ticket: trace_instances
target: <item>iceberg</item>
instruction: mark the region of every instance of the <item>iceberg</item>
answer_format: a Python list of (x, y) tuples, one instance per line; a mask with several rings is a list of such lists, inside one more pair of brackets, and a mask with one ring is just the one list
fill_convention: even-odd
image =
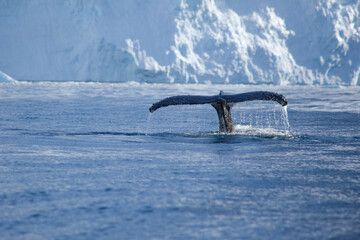
[(313, 85), (359, 85), (360, 59), (357, 55), (360, 51), (360, 2), (348, 0), (297, 0), (293, 1), (265, 0), (251, 1), (239, 0), (167, 0), (145, 1), (138, 0), (108, 1), (93, 0), (85, 1), (48, 1), (44, 0), (24, 1), (5, 0), (0, 2), (0, 26), (2, 36), (0, 40), (0, 69), (19, 79), (38, 81), (85, 81), (175, 83), (265, 84), (286, 85), (290, 84)]

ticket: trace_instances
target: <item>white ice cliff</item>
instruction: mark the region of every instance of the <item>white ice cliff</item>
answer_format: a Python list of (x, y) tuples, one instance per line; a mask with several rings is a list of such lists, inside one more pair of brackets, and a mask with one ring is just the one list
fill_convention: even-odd
[(18, 80), (97, 81), (124, 82), (129, 81), (147, 82), (206, 83), (283, 84), (327, 84), (360, 85), (360, 0), (256, 0), (252, 1), (238, 0), (163, 0), (145, 1), (139, 0), (103, 1), (99, 0), (59, 1), (36, 0), (28, 1), (1, 0), (0, 5), (0, 54), (0, 69)]

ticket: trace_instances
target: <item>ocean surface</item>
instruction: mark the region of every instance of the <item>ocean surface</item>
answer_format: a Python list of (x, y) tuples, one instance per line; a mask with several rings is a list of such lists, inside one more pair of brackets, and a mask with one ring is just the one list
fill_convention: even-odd
[[(360, 239), (360, 87), (211, 85), (72, 82), (17, 82), (19, 83), (0, 83), (0, 239), (175, 239)], [(219, 134), (217, 113), (210, 105), (188, 106), (172, 106), (160, 109), (150, 114), (148, 110), (153, 103), (169, 96), (186, 94), (215, 95), (221, 90), (230, 94), (261, 90), (274, 91), (285, 95), (290, 103), (286, 109), (273, 102), (258, 101), (235, 104), (232, 112), (237, 131), (233, 134)]]

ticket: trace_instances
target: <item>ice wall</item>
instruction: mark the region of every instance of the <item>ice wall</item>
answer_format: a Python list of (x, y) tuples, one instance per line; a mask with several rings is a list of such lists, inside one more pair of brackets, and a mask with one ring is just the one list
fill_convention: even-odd
[(134, 0), (110, 1), (92, 0), (75, 1), (35, 0), (0, 0), (0, 69), (17, 79), (33, 80), (82, 81), (117, 81), (198, 83), (293, 84), (327, 84), (360, 85), (360, 16), (360, 1), (332, 0), (296, 0), (292, 1), (276, 0), (198, 0), (194, 1), (178, 0), (158, 0), (150, 1)]

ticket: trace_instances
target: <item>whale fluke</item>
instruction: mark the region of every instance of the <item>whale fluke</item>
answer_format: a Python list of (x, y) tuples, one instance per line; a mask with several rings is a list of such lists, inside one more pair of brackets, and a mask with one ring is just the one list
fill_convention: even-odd
[(219, 132), (233, 132), (233, 122), (231, 116), (231, 108), (235, 103), (249, 101), (258, 100), (275, 101), (282, 105), (282, 106), (286, 106), (288, 103), (287, 99), (282, 95), (277, 93), (264, 91), (259, 91), (243, 93), (231, 95), (225, 95), (221, 90), (219, 95), (210, 96), (188, 95), (184, 95), (169, 97), (162, 100), (153, 104), (149, 109), (150, 112), (153, 112), (162, 107), (173, 105), (184, 105), (207, 104), (211, 104), (216, 110), (218, 114), (219, 120)]

